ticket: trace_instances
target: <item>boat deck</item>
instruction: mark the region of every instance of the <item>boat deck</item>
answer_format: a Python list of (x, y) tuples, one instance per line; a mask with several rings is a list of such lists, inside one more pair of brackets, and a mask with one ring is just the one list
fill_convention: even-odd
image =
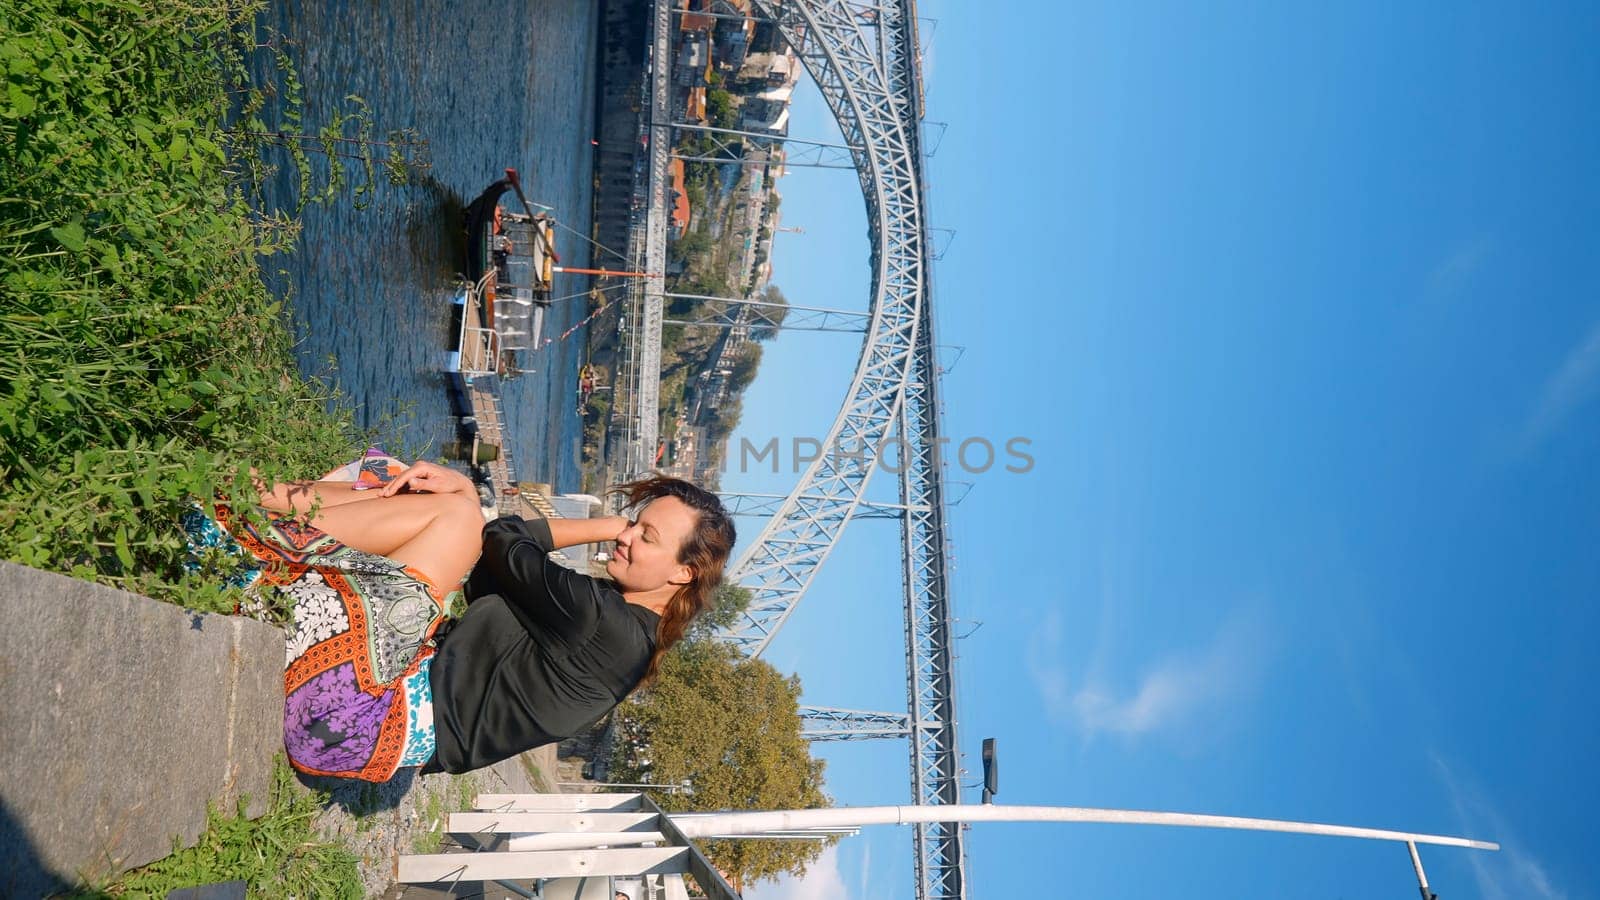
[(494, 328), (490, 326), (496, 285), (496, 273), (491, 269), (477, 284), (466, 287), (462, 315), (457, 370), (464, 375), (493, 374), (499, 369), (499, 337)]

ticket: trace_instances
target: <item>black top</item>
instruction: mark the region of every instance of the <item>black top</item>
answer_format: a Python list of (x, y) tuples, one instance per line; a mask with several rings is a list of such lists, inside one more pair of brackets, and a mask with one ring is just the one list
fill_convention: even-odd
[(615, 707), (642, 680), (654, 651), (659, 615), (641, 606), (627, 603), (610, 582), (576, 573), (548, 559), (553, 543), (547, 522), (506, 516), (485, 525), (482, 554), (467, 584), (468, 610), (440, 642), (430, 675), (437, 746), (435, 757), (423, 770), (460, 773), (487, 766), (543, 744), (574, 735)]

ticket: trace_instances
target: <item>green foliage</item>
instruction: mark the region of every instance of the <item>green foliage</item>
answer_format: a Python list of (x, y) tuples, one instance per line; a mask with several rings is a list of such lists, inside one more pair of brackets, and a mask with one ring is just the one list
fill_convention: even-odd
[(705, 426), (706, 443), (715, 446), (727, 439), (737, 427), (742, 416), (742, 398), (735, 395), (726, 400), (715, 409), (705, 413)]
[(448, 785), (442, 790), (435, 789), (427, 793), (420, 806), (420, 822), (423, 827), (414, 834), (412, 841), (412, 852), (422, 854), (439, 853), (447, 832), (448, 815), (453, 812), (470, 811), (480, 787), (476, 776), (468, 774), (450, 777)]
[(685, 326), (678, 324), (664, 324), (662, 327), (662, 343), (663, 347), (675, 347), (680, 344), (683, 340), (685, 332)]
[(719, 585), (714, 594), (712, 608), (695, 619), (686, 637), (690, 641), (710, 638), (716, 631), (733, 625), (746, 610), (752, 599), (752, 593), (750, 589), (731, 583), (724, 583)]
[(675, 317), (680, 317), (688, 315), (703, 302), (698, 300), (686, 297), (669, 297), (666, 302), (665, 311), (668, 316)]
[(719, 417), (713, 424), (713, 430), (719, 432), (719, 438), (725, 438), (736, 429), (742, 418), (742, 395), (734, 395), (731, 399), (723, 403), (719, 410)]
[(761, 346), (754, 343), (748, 343), (742, 347), (733, 360), (728, 378), (728, 390), (731, 395), (741, 395), (755, 378), (763, 353)]
[(252, 214), (241, 187), (247, 163), (232, 155), (223, 123), (251, 47), (254, 6), (162, 4), (149, 0), (21, 0), (0, 7), (0, 59), (7, 79), (0, 101), (0, 338), (0, 553), (8, 559), (203, 608), (232, 610), (216, 572), (183, 575), (184, 539), (177, 520), (191, 498), (250, 495), (248, 467), (273, 480), (323, 471), (361, 442), (347, 414), (331, 415), (328, 389), (296, 375), (285, 313), (261, 283), (257, 259), (289, 250), (297, 230), (290, 221)]
[(445, 818), (446, 812), (444, 794), (436, 792), (428, 794), (421, 805), (421, 822), (426, 830), (418, 830), (413, 837), (412, 852), (422, 854), (431, 854), (439, 851), (445, 832)]
[[(241, 126), (227, 130), (235, 156), (257, 163), (246, 167), (246, 183), (252, 196), (258, 196), (264, 177), (275, 168), (265, 162), (277, 152), (288, 157), (299, 177), (295, 209), (298, 214), (309, 203), (327, 204), (339, 198), (348, 186), (356, 209), (367, 208), (375, 196), (377, 168), (382, 167), (386, 182), (397, 187), (409, 183), (413, 172), (430, 168), (427, 145), (413, 129), (391, 130), (384, 142), (374, 139), (374, 124), (364, 100), (355, 94), (344, 98), (350, 109), (331, 111), (329, 121), (312, 134), (270, 129), (259, 117), (263, 90), (252, 88), (244, 106), (250, 113)], [(291, 91), (287, 95), (284, 119), (299, 124), (298, 94)], [(293, 67), (285, 54), (273, 57), (293, 89)], [(352, 162), (359, 165), (364, 179), (347, 185), (346, 167)], [(320, 168), (312, 163), (313, 153), (326, 164)]]
[(786, 319), (789, 312), (787, 299), (780, 288), (774, 284), (768, 284), (761, 295), (761, 300), (777, 306), (763, 309), (761, 315), (772, 324), (764, 324), (752, 327), (749, 336), (755, 341), (766, 341), (776, 336), (782, 324)]
[(235, 814), (227, 817), (212, 809), (206, 830), (192, 848), (180, 848), (175, 842), (173, 854), (150, 865), (123, 874), (113, 883), (80, 891), (70, 896), (81, 898), (123, 897), (162, 897), (177, 889), (234, 880), (245, 880), (249, 896), (265, 898), (361, 898), (364, 892), (355, 856), (343, 848), (319, 841), (310, 824), (328, 801), (326, 794), (298, 789), (292, 771), (280, 755), (275, 764), (268, 811), (256, 820), (246, 818), (247, 798), (241, 798)]
[[(612, 395), (597, 392), (589, 397), (587, 403), (582, 412), (584, 424), (583, 429), (582, 452), (584, 464), (591, 464), (598, 461), (605, 437), (612, 405)], [(586, 482), (585, 490), (593, 487)], [(586, 471), (585, 478), (591, 477)]]
[(360, 165), (364, 180), (349, 186), (355, 208), (365, 208), (375, 196), (376, 171), (380, 166), (389, 185), (408, 184), (413, 171), (430, 169), (427, 144), (410, 128), (389, 131), (384, 141), (374, 139), (375, 126), (364, 100), (355, 94), (344, 97), (345, 108), (324, 111), (329, 120), (314, 132), (306, 131), (302, 106), (303, 93), (296, 69), (280, 37), (272, 35), (256, 46), (254, 24), (242, 15), (233, 32), (233, 51), (265, 50), (275, 69), (268, 84), (251, 84), (244, 51), (223, 53), (229, 95), (238, 103), (225, 132), (231, 162), (239, 167), (239, 182), (248, 197), (259, 200), (263, 184), (278, 168), (285, 157), (297, 174), (296, 215), (309, 203), (328, 203), (338, 198), (347, 186), (345, 169), (351, 161)]
[[(617, 709), (618, 739), (611, 769), (614, 780), (669, 785), (689, 784), (690, 794), (650, 791), (652, 798), (668, 811), (816, 808), (832, 805), (822, 790), (824, 762), (811, 757), (809, 743), (802, 738), (798, 704), (801, 686), (797, 677), (784, 677), (764, 661), (744, 658), (728, 644), (706, 640), (688, 640), (666, 657), (654, 685)], [(790, 873), (799, 874), (819, 856), (825, 844), (809, 841), (731, 841), (707, 843), (706, 854), (717, 866), (748, 884)], [(735, 588), (720, 595), (721, 616), (749, 600)]]
[(678, 153), (684, 156), (698, 156), (705, 155), (713, 145), (711, 139), (702, 132), (682, 132), (675, 146)]
[(701, 211), (706, 210), (706, 196), (708, 180), (699, 171), (699, 167), (710, 167), (708, 163), (692, 163), (688, 168), (690, 175), (686, 177), (685, 190), (692, 210)]
[[(669, 448), (677, 433), (677, 417), (685, 402), (687, 378), (688, 372), (682, 368), (669, 374), (664, 371), (658, 389), (661, 411), (658, 421), (660, 438), (668, 443)], [(665, 345), (667, 329), (676, 329), (680, 333), (674, 336), (680, 338), (683, 326), (663, 326), (663, 341)]]
[(707, 232), (697, 229), (689, 231), (669, 245), (668, 252), (669, 258), (678, 261), (688, 261), (705, 254), (711, 249), (711, 238)]
[(699, 294), (704, 296), (725, 297), (733, 296), (730, 284), (718, 273), (708, 273), (672, 279), (668, 286), (671, 291), (677, 293)]
[(712, 125), (717, 128), (732, 129), (736, 128), (738, 124), (738, 107), (734, 101), (733, 95), (727, 90), (712, 88), (707, 91), (707, 112)]

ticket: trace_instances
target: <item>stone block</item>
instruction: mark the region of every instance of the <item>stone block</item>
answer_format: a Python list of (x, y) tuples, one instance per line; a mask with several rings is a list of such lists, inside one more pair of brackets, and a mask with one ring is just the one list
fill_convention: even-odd
[(175, 838), (187, 847), (203, 832), (208, 801), (231, 813), (242, 794), (249, 794), (248, 815), (265, 812), (274, 756), (282, 747), (284, 642), (281, 630), (249, 619), (189, 612), (172, 605), (52, 573), (0, 562), (0, 680), (6, 701), (0, 708), (0, 896), (39, 896), (83, 880), (101, 879), (170, 854)]

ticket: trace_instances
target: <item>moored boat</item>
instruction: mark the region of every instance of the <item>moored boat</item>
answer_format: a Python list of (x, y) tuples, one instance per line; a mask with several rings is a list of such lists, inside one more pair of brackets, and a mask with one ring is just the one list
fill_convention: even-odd
[[(518, 354), (539, 347), (545, 309), (550, 305), (552, 280), (557, 259), (553, 245), (554, 221), (544, 213), (534, 213), (523, 194), (516, 170), (506, 169), (506, 176), (489, 185), (464, 211), (466, 251), (462, 264), (463, 279), (452, 299), (454, 346), (450, 349), (445, 366), (452, 407), (459, 419), (455, 447), (477, 484), (488, 517), (503, 498), (497, 493), (515, 489), (516, 477), (501, 404), (501, 380), (519, 375), (529, 364)], [(508, 192), (513, 192), (523, 212), (509, 211), (500, 203)]]
[[(559, 261), (553, 245), (554, 221), (544, 212), (534, 213), (524, 197), (516, 170), (507, 168), (505, 177), (490, 184), (465, 210), (466, 251), (462, 269), (464, 281), (453, 302), (460, 308), (459, 337), (446, 369), (466, 376), (493, 373), (512, 378), (526, 367), (519, 353), (539, 347), (545, 310), (550, 306), (553, 275)], [(508, 211), (500, 200), (513, 191), (523, 212)]]

